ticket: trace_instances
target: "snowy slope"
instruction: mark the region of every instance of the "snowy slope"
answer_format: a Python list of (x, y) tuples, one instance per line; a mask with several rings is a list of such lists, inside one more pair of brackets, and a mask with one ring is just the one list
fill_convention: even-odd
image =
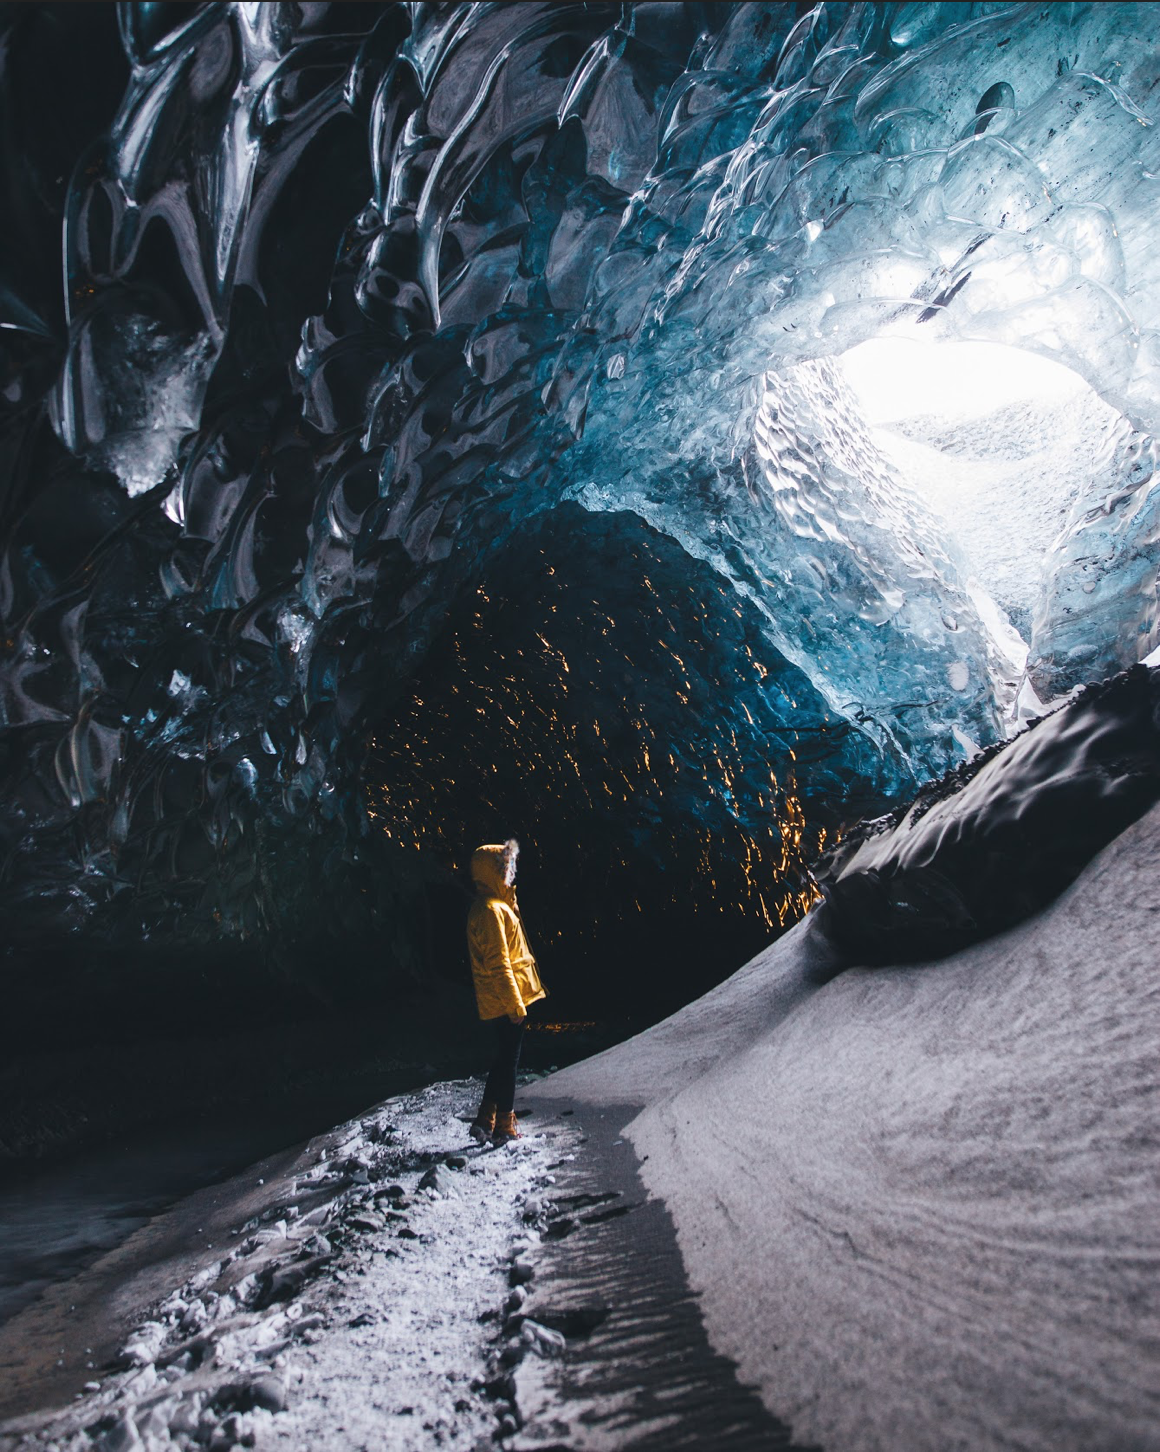
[(1160, 910), (1155, 890), (1160, 862), (1159, 807), (1114, 840), (1048, 910), (1011, 931), (934, 964), (850, 970), (824, 983), (827, 951), (809, 919), (713, 992), (656, 1028), (541, 1085), (540, 1093), (586, 1102), (642, 1106), (627, 1128), (649, 1190), (666, 1201), (713, 1346), (733, 1359), (771, 1411), (792, 1425), (795, 1441), (847, 1452), (1020, 1448), (1058, 1452), (1160, 1447), (1160, 1220), (1159, 1215)]

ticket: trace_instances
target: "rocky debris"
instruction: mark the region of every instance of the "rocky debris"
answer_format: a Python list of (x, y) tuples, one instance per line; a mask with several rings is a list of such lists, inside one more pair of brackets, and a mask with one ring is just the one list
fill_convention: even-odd
[(365, 1231), (377, 1231), (385, 1228), (386, 1222), (383, 1217), (373, 1212), (365, 1211), (359, 1211), (349, 1217), (346, 1223), (353, 1229)]
[[(374, 1444), (420, 1449), (433, 1445), (474, 1450), (488, 1432), (522, 1425), (510, 1370), (524, 1354), (559, 1356), (566, 1346), (562, 1331), (522, 1316), (535, 1253), (549, 1209), (551, 1137), (523, 1142), (520, 1155), (448, 1154), (462, 1136), (453, 1111), (478, 1097), (478, 1082), (432, 1086), (382, 1109), (319, 1139), (306, 1169), (269, 1188), (270, 1204), (238, 1229), (220, 1257), (204, 1265), (133, 1330), (108, 1377), (89, 1383), (67, 1410), (0, 1427), (0, 1452), (224, 1452), (241, 1447), (344, 1447)], [(312, 1402), (307, 1377), (337, 1356), (345, 1397), (353, 1362), (367, 1380), (367, 1408), (344, 1407), (344, 1427), (333, 1427), (325, 1394)], [(401, 1383), (412, 1391), (390, 1402), (391, 1432), (373, 1424), (383, 1364), (400, 1363), (421, 1348), (418, 1368), (400, 1367)], [(469, 1298), (460, 1290), (465, 1237), (479, 1265)], [(452, 1327), (442, 1364), (427, 1339), (445, 1322)], [(425, 1409), (401, 1442), (397, 1437), (408, 1407)], [(473, 1345), (483, 1377), (462, 1364), (465, 1345)], [(386, 1268), (401, 1260), (409, 1267), (402, 1279)], [(372, 1292), (371, 1267), (382, 1267), (380, 1288)], [(367, 1360), (365, 1346), (387, 1347)], [(457, 1324), (473, 1328), (466, 1344)], [(504, 1264), (512, 1290), (504, 1298)], [(432, 1319), (433, 1289), (441, 1309)], [(347, 1349), (341, 1337), (363, 1338)], [(364, 1416), (358, 1437), (350, 1427)], [(476, 1400), (461, 1395), (470, 1384)]]
[(143, 1445), (133, 1420), (126, 1414), (118, 1419), (110, 1426), (96, 1437), (94, 1444), (96, 1452), (137, 1452)]
[[(166, 1335), (166, 1327), (162, 1322), (150, 1321), (136, 1328), (123, 1347), (121, 1354), (123, 1365), (141, 1367), (151, 1364), (155, 1360)], [(198, 1300), (196, 1304), (204, 1317), (204, 1305)]]
[(512, 1262), (509, 1271), (510, 1284), (515, 1287), (526, 1285), (534, 1278), (534, 1267), (527, 1259), (517, 1259)]
[(537, 1354), (543, 1356), (555, 1356), (563, 1354), (566, 1344), (564, 1334), (529, 1318), (524, 1318), (520, 1328), (520, 1335), (522, 1342)]
[(444, 1165), (436, 1164), (424, 1173), (418, 1184), (418, 1189), (440, 1195), (458, 1197), (461, 1192), (452, 1173), (448, 1171)]
[(298, 1295), (309, 1280), (316, 1276), (335, 1259), (333, 1254), (321, 1254), (287, 1265), (273, 1265), (265, 1269), (258, 1278), (251, 1304), (255, 1309), (262, 1310), (279, 1302), (289, 1300)]
[(242, 1381), (227, 1383), (218, 1390), (211, 1403), (215, 1408), (239, 1411), (250, 1411), (257, 1407), (272, 1413), (281, 1411), (286, 1407), (287, 1391), (284, 1383), (276, 1376), (266, 1375), (251, 1381)]

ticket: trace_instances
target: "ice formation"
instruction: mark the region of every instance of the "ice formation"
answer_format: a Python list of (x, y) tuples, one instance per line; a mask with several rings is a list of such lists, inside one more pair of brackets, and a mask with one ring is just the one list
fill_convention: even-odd
[[(1020, 709), (1132, 664), (1156, 646), (1157, 494), (1153, 484), (1160, 373), (1160, 254), (1151, 234), (1160, 188), (1153, 11), (1129, 4), (734, 4), (121, 6), (125, 93), (61, 101), (62, 84), (97, 43), (80, 22), (13, 11), (5, 67), (58, 53), (57, 83), (11, 87), (8, 123), (30, 138), (23, 163), (5, 173), (6, 214), (16, 218), (3, 279), (4, 465), (10, 500), (1, 566), (7, 901), (76, 925), (124, 900), (150, 931), (275, 930), (315, 883), (340, 925), (365, 922), (363, 755), (369, 733), (411, 712), (446, 623), (496, 577), (527, 573), (531, 544), (565, 517), (585, 558), (610, 529), (668, 562), (662, 610), (682, 661), (681, 558), (709, 619), (699, 657), (713, 709), (682, 717), (650, 675), (631, 686), (633, 720), (662, 723), (652, 749), (694, 765), (661, 803), (624, 790), (617, 776), (632, 730), (593, 761), (588, 786), (646, 854), (722, 809), (752, 843), (801, 796), (808, 819), (828, 822), (915, 785), (1010, 731)], [(1051, 412), (997, 408), (965, 436), (937, 417), (887, 440), (865, 415), (841, 359), (877, 339), (1005, 345), (1064, 364), (1085, 385), (1083, 455), (1056, 451)], [(1001, 455), (1005, 552), (989, 546), (985, 499), (964, 531), (923, 471), (964, 479), (983, 445)], [(614, 625), (597, 639), (559, 618), (550, 644), (565, 658), (580, 644), (593, 682), (639, 643)], [(740, 684), (735, 640), (713, 616), (747, 633), (762, 670)], [(804, 741), (822, 741), (816, 776), (794, 764)], [(625, 581), (589, 579), (596, 601)], [(63, 238), (63, 278), (46, 260)], [(423, 747), (398, 739), (398, 766)], [(1019, 467), (1038, 449), (1032, 490)]]

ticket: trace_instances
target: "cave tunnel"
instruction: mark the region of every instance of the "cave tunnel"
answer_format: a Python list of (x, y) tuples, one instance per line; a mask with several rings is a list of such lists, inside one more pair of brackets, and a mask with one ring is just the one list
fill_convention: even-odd
[[(465, 858), (476, 839), (521, 838), (523, 898), (562, 1020), (651, 1022), (720, 981), (810, 906), (817, 857), (856, 822), (892, 809), (1083, 683), (1104, 680), (1156, 648), (1154, 451), (1160, 306), (1154, 49), (1149, 8), (1123, 4), (343, 5), (14, 7), (5, 17), (8, 79), (54, 54), (53, 87), (5, 86), (6, 134), (36, 138), (6, 171), (3, 257), (2, 867), (9, 1035), (24, 1053), (114, 1033), (123, 1044), (220, 1026), (410, 1021), (465, 1001)], [(56, 104), (98, 47), (103, 84)]]
[[(484, 577), (450, 616), (404, 696), (372, 737), (364, 776), (369, 810), (405, 874), (416, 852), (462, 878), (473, 846), (515, 834), (521, 845), (520, 894), (547, 963), (554, 965), (551, 1009), (570, 1020), (614, 1017), (642, 1024), (672, 1010), (727, 973), (737, 953), (751, 954), (804, 910), (814, 896), (808, 867), (840, 824), (827, 799), (844, 793), (840, 769), (851, 738), (800, 672), (767, 650), (756, 622), (714, 575), (632, 515), (595, 515), (565, 503), (489, 561)], [(453, 887), (445, 911), (430, 914), (444, 930), (430, 957), (436, 967), (462, 958)], [(872, 753), (864, 752), (856, 788), (868, 810), (886, 799), (874, 790)], [(797, 793), (797, 772), (812, 784), (808, 802)]]

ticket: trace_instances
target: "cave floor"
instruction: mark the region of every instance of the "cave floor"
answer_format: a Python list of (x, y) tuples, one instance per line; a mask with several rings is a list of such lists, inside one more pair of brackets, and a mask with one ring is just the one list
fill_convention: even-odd
[(708, 1343), (664, 1204), (646, 1196), (617, 1108), (537, 1099), (535, 1079), (520, 1090), (524, 1139), (500, 1150), (478, 1150), (465, 1132), (480, 1086), (473, 1080), (443, 1082), (391, 1100), (299, 1149), (268, 1158), (223, 1184), (198, 1191), (144, 1226), (82, 1274), (49, 1290), (0, 1329), (4, 1386), (2, 1451), (91, 1447), (94, 1436), (133, 1448), (251, 1445), (269, 1448), (477, 1448), (497, 1440), (515, 1452), (554, 1448), (790, 1448), (789, 1435)]
[(565, 1336), (564, 1354), (554, 1357), (525, 1356), (514, 1370), (516, 1401), (524, 1424), (509, 1444), (513, 1452), (546, 1452), (565, 1447), (574, 1452), (626, 1449), (642, 1452), (713, 1448), (717, 1452), (770, 1452), (803, 1448), (766, 1409), (754, 1391), (739, 1382), (733, 1363), (712, 1348), (685, 1272), (672, 1219), (663, 1200), (647, 1194), (636, 1152), (621, 1130), (638, 1112), (634, 1106), (537, 1097), (532, 1089), (527, 1100), (540, 1124), (572, 1122), (582, 1135), (575, 1159), (558, 1171), (523, 1314)]

